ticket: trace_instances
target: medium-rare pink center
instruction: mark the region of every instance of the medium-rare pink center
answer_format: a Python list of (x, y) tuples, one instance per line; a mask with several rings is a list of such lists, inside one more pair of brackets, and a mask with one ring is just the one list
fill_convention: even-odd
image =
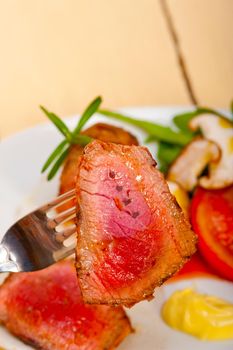
[(133, 282), (151, 268), (156, 262), (156, 256), (159, 256), (159, 252), (161, 248), (161, 239), (159, 239), (160, 233), (158, 228), (160, 219), (158, 216), (158, 225), (155, 225), (156, 221), (156, 214), (151, 212), (142, 192), (142, 185), (140, 175), (132, 175), (126, 167), (120, 171), (105, 170), (105, 174), (100, 176), (105, 180), (99, 182), (95, 192), (97, 196), (98, 205), (98, 209), (102, 214), (101, 222), (103, 231), (102, 244), (103, 259), (96, 273), (105, 286), (107, 283), (117, 288), (123, 285), (128, 285)]

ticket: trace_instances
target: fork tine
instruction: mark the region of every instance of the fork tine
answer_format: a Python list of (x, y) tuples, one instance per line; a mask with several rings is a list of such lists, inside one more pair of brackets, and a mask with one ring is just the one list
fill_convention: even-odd
[(53, 256), (55, 260), (56, 261), (60, 261), (58, 260), (64, 259), (70, 256), (75, 253), (75, 250), (76, 244), (74, 243), (68, 247), (63, 247), (63, 248), (59, 250), (54, 252), (53, 255)]
[(62, 242), (72, 235), (76, 232), (76, 225), (72, 225), (72, 226), (65, 229), (61, 231), (56, 233), (56, 240), (60, 242)]
[(48, 220), (48, 227), (50, 228), (54, 228), (64, 222), (72, 219), (75, 218), (76, 214), (76, 208), (74, 207), (71, 208), (65, 211), (50, 219), (49, 217)]
[(40, 209), (44, 211), (48, 211), (49, 210), (58, 207), (56, 206), (60, 206), (64, 203), (74, 198), (75, 198), (75, 189), (73, 189), (59, 196), (47, 204), (41, 207)]

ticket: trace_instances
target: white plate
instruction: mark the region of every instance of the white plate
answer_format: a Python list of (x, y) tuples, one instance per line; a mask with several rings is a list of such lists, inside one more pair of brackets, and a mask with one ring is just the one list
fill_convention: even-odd
[[(41, 167), (47, 157), (61, 139), (60, 135), (51, 124), (43, 124), (19, 133), (4, 140), (0, 146), (0, 218), (0, 237), (9, 226), (18, 218), (56, 196), (58, 185), (58, 176), (51, 182), (47, 182), (44, 176), (40, 174)], [(181, 350), (185, 349), (194, 350), (233, 350), (233, 341), (209, 342), (200, 341), (188, 335), (171, 329), (161, 320), (160, 315), (161, 306), (173, 290), (190, 286), (195, 286), (197, 291), (214, 294), (233, 302), (233, 283), (205, 278), (198, 278), (174, 283), (162, 287), (156, 290), (155, 299), (150, 302), (142, 302), (127, 311), (136, 330), (135, 334), (130, 336), (119, 346), (119, 350)], [(159, 108), (149, 107), (145, 108), (129, 108), (121, 110), (130, 115), (143, 119), (158, 122), (162, 124), (169, 124), (171, 117), (177, 113), (188, 109), (186, 108), (169, 107)], [(7, 350), (24, 350), (32, 348), (25, 345), (9, 334), (5, 329), (0, 327), (0, 345)], [(97, 115), (89, 122), (89, 126), (98, 121), (103, 121), (122, 126), (136, 135), (142, 144), (145, 135), (131, 126), (113, 121), (109, 121), (103, 117)], [(77, 123), (77, 116), (66, 120), (71, 127)], [(155, 155), (155, 145), (149, 148)]]

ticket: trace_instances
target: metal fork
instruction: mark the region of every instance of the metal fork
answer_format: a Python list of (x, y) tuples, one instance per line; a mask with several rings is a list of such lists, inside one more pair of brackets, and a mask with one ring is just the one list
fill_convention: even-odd
[(15, 223), (5, 234), (0, 245), (0, 272), (10, 272), (33, 271), (42, 269), (52, 264), (73, 254), (75, 250), (75, 240), (68, 242), (74, 234), (76, 230), (76, 225), (71, 221), (76, 215), (76, 208), (73, 207), (58, 214), (55, 209), (68, 201), (72, 200), (75, 196), (75, 190), (71, 190), (31, 213), (27, 215)]

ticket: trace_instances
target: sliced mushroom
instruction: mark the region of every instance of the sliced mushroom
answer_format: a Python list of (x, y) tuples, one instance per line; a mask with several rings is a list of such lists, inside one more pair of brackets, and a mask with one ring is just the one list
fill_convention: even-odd
[(172, 195), (175, 197), (177, 202), (183, 211), (186, 217), (190, 216), (188, 214), (189, 206), (190, 202), (188, 194), (179, 184), (173, 181), (167, 181), (169, 189)]
[(218, 145), (221, 151), (221, 156), (218, 162), (211, 162), (208, 169), (209, 171), (208, 176), (204, 176), (199, 179), (199, 183), (203, 188), (213, 189), (222, 188), (232, 184), (233, 182), (233, 123), (229, 120), (225, 118), (209, 114), (205, 114), (193, 118), (190, 122), (190, 127), (192, 130), (201, 129), (204, 138), (212, 141)]
[(187, 191), (191, 191), (198, 183), (198, 178), (205, 168), (210, 162), (215, 162), (219, 160), (220, 156), (220, 150), (218, 146), (212, 141), (201, 138), (196, 138), (188, 144), (177, 158), (172, 164), (168, 172), (167, 179), (176, 182), (181, 186)]

